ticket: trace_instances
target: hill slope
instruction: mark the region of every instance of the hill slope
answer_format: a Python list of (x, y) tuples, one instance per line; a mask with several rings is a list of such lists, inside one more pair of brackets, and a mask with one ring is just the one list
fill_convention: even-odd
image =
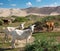
[(44, 7), (40, 8), (36, 7), (31, 7), (23, 9), (17, 8), (8, 9), (6, 8), (0, 8), (0, 17), (5, 17), (14, 15), (15, 16), (26, 16), (31, 14), (34, 15), (46, 16), (47, 15), (60, 15), (60, 6), (56, 6), (58, 7)]
[(59, 15), (60, 13), (60, 6), (56, 7), (41, 7), (43, 8), (32, 7), (24, 9), (26, 12), (30, 14), (31, 13), (33, 13), (43, 15)]

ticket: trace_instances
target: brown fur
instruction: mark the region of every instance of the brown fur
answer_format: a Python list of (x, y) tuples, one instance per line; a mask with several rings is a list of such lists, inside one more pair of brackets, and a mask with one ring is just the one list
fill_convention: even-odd
[(47, 30), (49, 31), (54, 29), (54, 22), (52, 21), (48, 21), (47, 23), (46, 21)]

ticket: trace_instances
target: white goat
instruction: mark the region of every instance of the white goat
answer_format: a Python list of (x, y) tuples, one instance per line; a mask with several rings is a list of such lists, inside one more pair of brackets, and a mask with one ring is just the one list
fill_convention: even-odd
[(12, 48), (15, 48), (15, 39), (21, 40), (26, 39), (26, 44), (27, 42), (27, 40), (31, 38), (33, 30), (34, 30), (34, 26), (36, 25), (32, 25), (30, 29), (23, 30), (19, 30), (17, 29), (10, 32), (12, 35)]
[(20, 24), (21, 29), (22, 29), (23, 31), (24, 27), (25, 22), (21, 23), (23, 24)]
[(3, 28), (5, 35), (5, 40), (8, 40), (8, 35), (11, 35), (10, 31), (11, 33), (11, 31), (16, 29), (20, 27), (21, 26), (21, 27), (23, 31), (25, 22), (20, 25), (20, 26), (14, 27), (5, 27), (7, 28), (3, 27)]

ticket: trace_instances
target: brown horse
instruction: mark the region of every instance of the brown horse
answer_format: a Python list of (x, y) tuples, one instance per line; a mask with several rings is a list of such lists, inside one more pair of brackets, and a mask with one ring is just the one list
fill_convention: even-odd
[(52, 21), (47, 21), (46, 24), (47, 30), (50, 31), (54, 29), (54, 22)]

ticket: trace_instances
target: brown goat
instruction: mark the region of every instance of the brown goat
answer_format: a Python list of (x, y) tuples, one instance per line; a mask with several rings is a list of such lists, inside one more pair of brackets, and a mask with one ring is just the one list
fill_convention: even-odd
[(50, 31), (54, 29), (54, 22), (52, 21), (47, 21), (46, 24), (47, 30)]

